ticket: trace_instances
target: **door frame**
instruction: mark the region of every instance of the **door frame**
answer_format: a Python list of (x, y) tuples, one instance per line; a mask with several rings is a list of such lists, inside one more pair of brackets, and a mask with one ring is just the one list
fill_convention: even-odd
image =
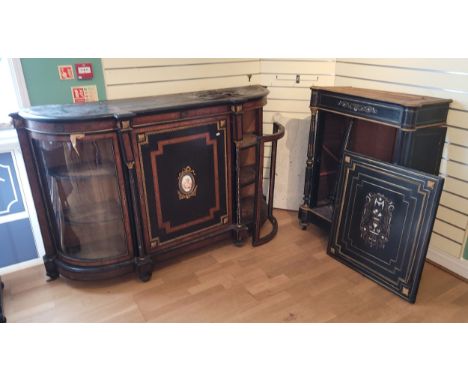
[[(1, 268), (1, 274), (7, 274), (22, 269), (28, 268), (42, 263), (42, 257), (45, 253), (45, 251), (39, 224), (28, 179), (25, 165), (16, 132), (13, 127), (12, 129), (0, 130), (0, 152), (11, 152), (17, 175), (21, 193), (25, 206), (25, 212), (21, 219), (28, 217), (30, 222), (37, 252), (37, 258), (11, 265)], [(29, 107), (30, 103), (20, 58), (7, 58), (16, 97), (19, 108)]]

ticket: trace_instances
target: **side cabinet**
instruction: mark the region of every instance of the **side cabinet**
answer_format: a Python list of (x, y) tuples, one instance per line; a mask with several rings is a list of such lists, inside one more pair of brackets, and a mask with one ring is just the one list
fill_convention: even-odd
[[(278, 229), (272, 210), (276, 152), (276, 140), (284, 135), (284, 127), (274, 124), (274, 135), (262, 135), (262, 108), (266, 103), (267, 89), (260, 85), (84, 104), (36, 106), (11, 115), (17, 130), (33, 194), (46, 252), (44, 259), (47, 275), (53, 279), (61, 275), (74, 279), (102, 279), (136, 270), (141, 280), (149, 280), (155, 263), (174, 255), (226, 238), (232, 238), (235, 244), (242, 245), (249, 233), (252, 237), (252, 245), (259, 245), (273, 239)], [(263, 149), (265, 142), (273, 142), (269, 186), (265, 191), (263, 185)], [(267, 220), (273, 225), (270, 233), (260, 238), (260, 229)]]
[(410, 302), (415, 301), (422, 270), (444, 180), (438, 175), (446, 131), (446, 121), (450, 100), (414, 95), (348, 87), (313, 87), (310, 104), (312, 116), (307, 157), (303, 204), (299, 208), (299, 221), (304, 230), (312, 222), (330, 231), (328, 250), (329, 254)]

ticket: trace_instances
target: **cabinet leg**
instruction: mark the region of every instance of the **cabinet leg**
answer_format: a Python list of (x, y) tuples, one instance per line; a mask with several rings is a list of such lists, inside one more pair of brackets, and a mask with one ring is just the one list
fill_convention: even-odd
[(58, 268), (55, 262), (55, 257), (51, 257), (51, 256), (46, 255), (44, 256), (43, 257), (44, 265), (46, 270), (46, 274), (49, 278), (48, 282), (49, 281), (53, 281), (59, 277), (59, 273)]
[(306, 211), (305, 208), (306, 207), (305, 205), (301, 205), (299, 208), (298, 217), (300, 226), (302, 230), (306, 230), (309, 224), (308, 213), (307, 209)]
[(233, 233), (233, 243), (238, 247), (240, 247), (244, 245), (248, 236), (248, 230), (247, 226), (237, 225)]
[(137, 274), (140, 280), (144, 282), (146, 282), (150, 280), (152, 276), (153, 268), (153, 264), (151, 260), (152, 259), (146, 258), (142, 259), (138, 258), (137, 260), (136, 267)]

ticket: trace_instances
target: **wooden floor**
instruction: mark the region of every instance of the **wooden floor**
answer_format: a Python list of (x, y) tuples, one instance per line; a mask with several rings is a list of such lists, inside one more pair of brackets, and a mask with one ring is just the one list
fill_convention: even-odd
[(425, 265), (416, 305), (408, 303), (326, 255), (326, 236), (317, 228), (311, 225), (306, 232), (299, 229), (295, 212), (275, 211), (280, 225), (278, 235), (272, 242), (254, 249), (249, 243), (240, 248), (225, 242), (183, 256), (156, 269), (148, 283), (141, 283), (134, 274), (104, 282), (76, 282), (61, 278), (52, 282), (46, 282), (43, 266), (39, 266), (2, 276), (5, 286), (5, 312), (9, 322), (468, 322), (468, 284), (430, 264)]

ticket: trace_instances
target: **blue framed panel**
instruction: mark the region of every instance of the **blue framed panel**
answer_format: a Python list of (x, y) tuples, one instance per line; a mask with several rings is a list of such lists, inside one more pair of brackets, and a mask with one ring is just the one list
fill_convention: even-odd
[(11, 152), (0, 153), (0, 217), (2, 217), (16, 213), (22, 212), (26, 211), (23, 202), (19, 185), (13, 157)]
[(37, 251), (32, 229), (29, 218), (22, 195), (15, 163), (15, 159), (12, 152), (4, 152), (0, 154), (0, 261), (0, 268), (37, 258)]

